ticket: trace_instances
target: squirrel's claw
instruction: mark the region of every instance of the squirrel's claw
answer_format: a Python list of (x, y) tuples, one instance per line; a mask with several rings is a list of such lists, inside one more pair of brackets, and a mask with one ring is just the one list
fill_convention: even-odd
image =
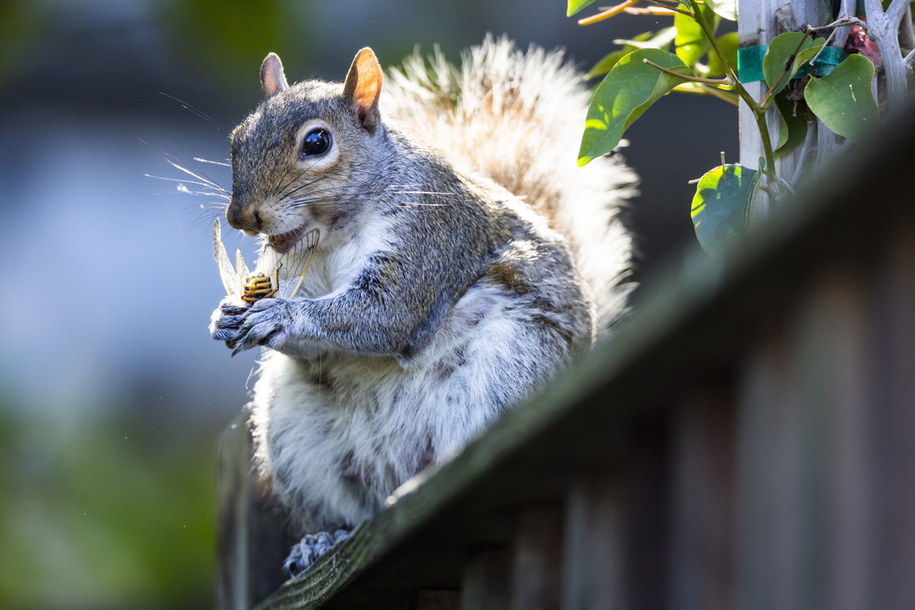
[(300, 542), (293, 546), (283, 566), (285, 571), (293, 578), (301, 573), (316, 560), (338, 543), (348, 537), (350, 531), (339, 529), (333, 532), (320, 532), (304, 536)]
[(221, 341), (226, 343), (227, 347), (233, 347), (238, 337), (238, 331), (250, 306), (242, 306), (224, 299), (212, 314), (209, 329), (211, 336), (216, 340)]
[(265, 298), (256, 302), (240, 316), (228, 316), (224, 318), (227, 324), (234, 322), (233, 317), (238, 319), (237, 331), (230, 341), (226, 341), (227, 346), (233, 349), (232, 356), (240, 352), (260, 345), (270, 347), (277, 347), (283, 343), (287, 337), (290, 320), (287, 300), (278, 298)]

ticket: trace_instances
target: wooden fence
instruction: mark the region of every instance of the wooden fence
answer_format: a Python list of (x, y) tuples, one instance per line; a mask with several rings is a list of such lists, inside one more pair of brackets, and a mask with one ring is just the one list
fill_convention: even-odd
[(223, 608), (249, 607), (262, 601), (262, 608), (346, 607), (351, 608), (697, 608), (915, 608), (915, 200), (915, 107), (908, 114), (834, 167), (824, 179), (793, 200), (719, 264), (699, 253), (676, 265), (608, 343), (597, 348), (538, 397), (510, 413), (455, 460), (421, 476), (416, 486), (295, 580), (281, 585), (279, 567), (288, 542), (248, 474), (246, 430), (240, 425), (227, 435), (223, 453), (220, 602)]

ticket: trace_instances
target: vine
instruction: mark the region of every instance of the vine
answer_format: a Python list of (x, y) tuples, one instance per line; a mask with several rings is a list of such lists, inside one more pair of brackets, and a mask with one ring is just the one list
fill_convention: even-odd
[[(776, 201), (783, 192), (793, 190), (792, 179), (779, 175), (776, 160), (805, 142), (809, 123), (817, 121), (840, 137), (856, 142), (877, 125), (881, 108), (898, 108), (908, 92), (908, 78), (915, 56), (908, 0), (864, 0), (864, 16), (852, 15), (856, 2), (837, 1), (831, 24), (808, 26), (776, 35), (767, 45), (738, 49), (738, 33), (717, 34), (722, 21), (737, 22), (737, 0), (653, 0), (640, 7), (639, 0), (628, 0), (578, 22), (588, 26), (622, 13), (671, 17), (673, 25), (617, 42), (622, 48), (607, 55), (587, 74), (588, 78), (603, 77), (593, 94), (586, 119), (578, 160), (580, 166), (615, 149), (628, 128), (656, 101), (673, 91), (708, 95), (736, 105), (742, 102), (751, 111), (762, 143), (762, 155), (757, 168), (725, 163), (705, 173), (698, 181), (690, 212), (698, 241), (704, 249), (714, 254), (748, 225), (760, 190)], [(573, 16), (596, 0), (568, 0), (568, 16)], [(762, 97), (755, 98), (745, 84), (756, 81), (764, 82)], [(774, 139), (766, 116), (774, 111), (780, 119)], [(879, 89), (883, 98), (879, 106), (874, 92)], [(875, 85), (879, 67), (883, 86)]]

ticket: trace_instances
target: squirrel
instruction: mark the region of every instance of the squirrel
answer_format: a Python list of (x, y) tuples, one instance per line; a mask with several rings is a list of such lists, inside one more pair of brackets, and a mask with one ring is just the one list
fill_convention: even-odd
[(307, 230), (321, 233), (312, 264), (295, 299), (270, 297), (246, 305), (224, 299), (211, 317), (210, 334), (235, 351), (265, 347), (250, 405), (256, 464), (303, 537), (284, 565), (293, 576), (382, 507), (397, 487), (429, 465), (451, 458), (504, 412), (532, 394), (581, 351), (603, 336), (625, 309), (632, 246), (618, 212), (635, 187), (635, 175), (615, 154), (578, 169), (574, 156), (589, 97), (582, 75), (558, 51), (520, 50), (509, 40), (489, 37), (463, 54), (461, 67), (451, 66), (438, 49), (430, 58), (415, 54), (386, 79), (372, 49), (359, 50), (342, 84), (312, 80), (288, 85), (280, 58), (271, 52), (262, 63), (260, 77), (265, 99), (231, 134), (232, 193), (225, 216), (232, 227), (262, 238), (279, 252), (288, 252)]

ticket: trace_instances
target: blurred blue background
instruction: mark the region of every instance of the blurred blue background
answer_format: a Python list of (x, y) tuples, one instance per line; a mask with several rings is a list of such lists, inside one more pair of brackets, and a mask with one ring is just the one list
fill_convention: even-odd
[[(564, 0), (465, 0), (461, 2), (373, 1), (310, 2), (38, 0), (0, 3), (0, 206), (3, 218), (0, 257), (6, 269), (0, 333), (0, 608), (208, 608), (214, 601), (216, 444), (220, 433), (242, 407), (256, 354), (248, 353), (233, 358), (206, 333), (209, 314), (224, 293), (211, 254), (211, 226), (220, 209), (208, 198), (179, 193), (178, 183), (145, 176), (185, 179), (167, 160), (204, 172), (226, 187), (231, 183), (227, 168), (194, 162), (194, 157), (226, 161), (228, 132), (260, 99), (258, 68), (268, 50), (280, 53), (291, 81), (311, 77), (340, 80), (358, 48), (372, 45), (385, 66), (397, 62), (414, 48), (439, 44), (451, 58), (489, 32), (507, 34), (522, 45), (563, 46), (584, 70), (612, 49), (612, 40), (668, 25), (651, 17), (622, 17), (584, 29), (566, 17)], [(736, 157), (736, 111), (722, 102), (679, 95), (663, 99), (627, 134), (632, 145), (623, 153), (643, 178), (642, 193), (627, 214), (640, 243), (639, 279), (650, 283), (654, 270), (692, 244), (688, 181), (719, 162), (719, 150)], [(250, 255), (253, 244), (230, 231), (225, 237), (228, 247), (242, 246)]]

